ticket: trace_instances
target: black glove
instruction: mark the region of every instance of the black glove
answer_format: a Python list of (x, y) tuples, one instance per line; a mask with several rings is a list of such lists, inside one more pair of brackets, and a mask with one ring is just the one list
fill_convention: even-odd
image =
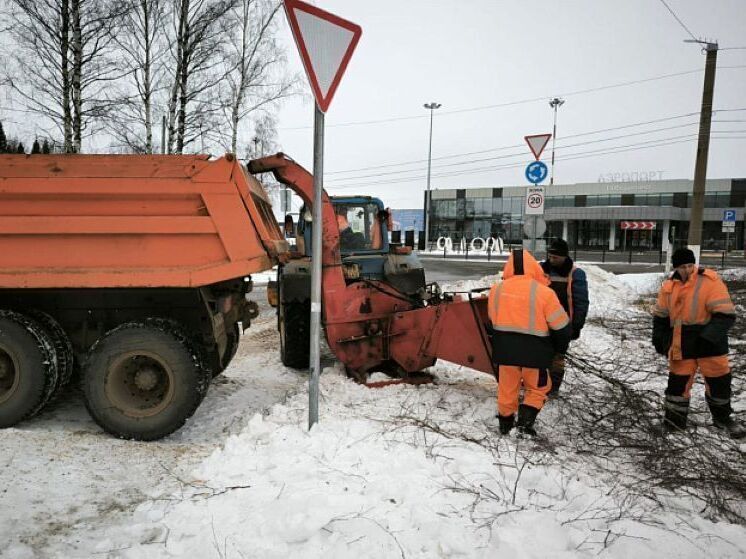
[(703, 339), (712, 344), (718, 345), (727, 344), (728, 332), (735, 321), (734, 317), (717, 313), (712, 316), (711, 320), (702, 330), (699, 335)]
[(672, 342), (673, 330), (670, 326), (669, 319), (666, 317), (654, 317), (653, 322), (652, 343), (657, 353), (661, 355), (667, 355)]
[(580, 336), (583, 326), (584, 325), (573, 325), (572, 327), (572, 331), (571, 340), (577, 340)]
[(654, 340), (653, 343), (655, 349), (658, 354), (665, 356), (667, 356), (670, 346), (670, 342), (668, 343), (663, 342)]

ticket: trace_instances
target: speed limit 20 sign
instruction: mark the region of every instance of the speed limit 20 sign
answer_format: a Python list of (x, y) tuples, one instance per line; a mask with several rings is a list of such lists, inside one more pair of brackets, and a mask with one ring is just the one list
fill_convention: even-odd
[(533, 187), (528, 187), (524, 212), (525, 215), (544, 215), (545, 191), (544, 187), (538, 186), (531, 186)]

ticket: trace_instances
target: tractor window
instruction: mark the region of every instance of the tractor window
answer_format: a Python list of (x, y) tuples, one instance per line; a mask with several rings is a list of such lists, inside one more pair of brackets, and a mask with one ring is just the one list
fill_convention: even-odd
[(377, 218), (378, 206), (372, 203), (366, 204), (353, 204), (337, 205), (335, 209), (340, 235), (340, 243), (342, 251), (347, 252), (358, 250), (375, 250), (381, 248), (381, 223)]

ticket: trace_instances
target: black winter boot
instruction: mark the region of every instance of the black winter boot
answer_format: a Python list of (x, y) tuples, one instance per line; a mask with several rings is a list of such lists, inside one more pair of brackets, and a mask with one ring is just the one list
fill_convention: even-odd
[(730, 403), (730, 399), (719, 399), (706, 395), (706, 400), (712, 415), (714, 428), (726, 431), (731, 438), (736, 439), (740, 439), (746, 437), (746, 428), (731, 418), (732, 410)]
[(564, 378), (565, 372), (565, 356), (561, 354), (555, 354), (549, 372), (552, 384), (547, 396), (551, 398), (557, 395)]
[(499, 430), (502, 435), (507, 435), (513, 429), (515, 422), (515, 417), (512, 413), (510, 416), (503, 416), (498, 414), (497, 416), (499, 421)]
[(536, 436), (537, 432), (534, 428), (534, 424), (537, 416), (540, 410), (531, 406), (521, 404), (519, 407), (518, 416), (516, 425), (518, 429), (519, 433), (525, 434), (531, 436)]
[(683, 397), (666, 395), (664, 406), (664, 417), (662, 426), (664, 432), (686, 431), (689, 406), (689, 400)]
[(557, 396), (564, 377), (564, 371), (560, 371), (550, 370), (549, 375), (551, 379), (552, 385), (547, 395), (547, 396), (551, 398)]

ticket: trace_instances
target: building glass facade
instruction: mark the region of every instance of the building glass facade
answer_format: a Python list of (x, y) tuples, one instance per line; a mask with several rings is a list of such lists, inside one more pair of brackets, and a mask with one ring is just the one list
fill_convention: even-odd
[[(546, 239), (565, 238), (573, 248), (621, 250), (662, 250), (669, 241), (684, 245), (688, 234), (692, 197), (692, 180), (667, 180), (644, 183), (595, 183), (547, 187), (544, 218), (547, 223)], [(523, 241), (525, 187), (432, 190), (431, 202), (430, 239), (434, 241), (441, 237), (450, 237), (454, 243), (463, 239), (500, 237), (507, 243), (517, 244)], [(730, 249), (744, 249), (744, 208), (746, 204), (746, 179), (712, 179), (706, 184), (702, 247), (706, 250), (723, 250), (727, 241)], [(722, 232), (722, 217), (724, 209), (736, 209), (737, 217), (735, 233), (728, 235)], [(625, 230), (622, 225), (625, 221), (653, 222), (653, 230)]]

